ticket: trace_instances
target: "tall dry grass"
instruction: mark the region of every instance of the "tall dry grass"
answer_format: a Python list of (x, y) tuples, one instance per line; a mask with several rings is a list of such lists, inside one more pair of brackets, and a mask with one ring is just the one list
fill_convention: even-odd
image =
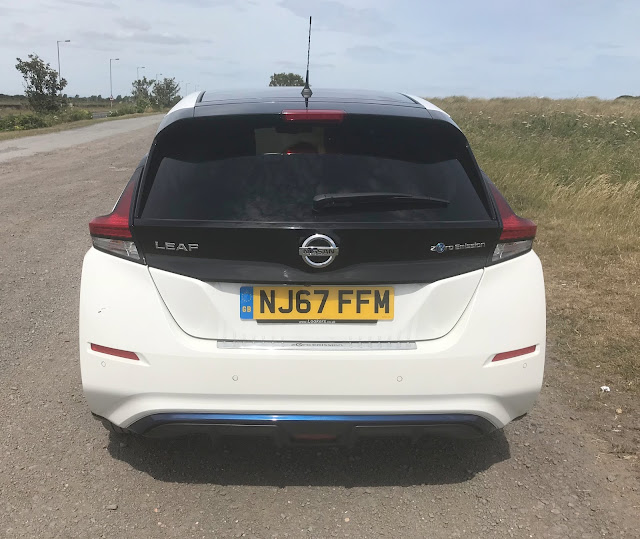
[(529, 98), (484, 100), (454, 97), (432, 100), (449, 113), (465, 132), (481, 166), (501, 189), (516, 211), (535, 220), (539, 227), (535, 248), (543, 262), (546, 277), (550, 352), (559, 361), (589, 369), (596, 385), (617, 384), (621, 388), (637, 390), (640, 383), (640, 100), (628, 99), (602, 101), (594, 98), (563, 100)]

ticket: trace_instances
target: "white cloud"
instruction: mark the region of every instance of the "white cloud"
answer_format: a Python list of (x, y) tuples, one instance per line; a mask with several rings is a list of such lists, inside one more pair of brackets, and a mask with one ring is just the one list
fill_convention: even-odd
[(114, 20), (123, 28), (135, 30), (145, 31), (150, 30), (151, 26), (147, 20), (141, 18), (131, 17), (118, 17)]
[(636, 22), (640, 16), (640, 3), (622, 1), (566, 3), (549, 0), (516, 4), (498, 0), (447, 2), (435, 0), (147, 0), (20, 0), (0, 7), (0, 57), (10, 61), (0, 62), (0, 93), (22, 93), (22, 78), (14, 67), (13, 59), (35, 53), (54, 66), (57, 62), (56, 40), (72, 40), (60, 47), (61, 63), (70, 94), (108, 94), (109, 58), (121, 58), (113, 66), (114, 94), (127, 94), (138, 67), (144, 65), (148, 76), (161, 73), (203, 88), (267, 86), (271, 73), (282, 71), (305, 72), (308, 18), (312, 14), (311, 80), (316, 87), (365, 87), (384, 90), (401, 90), (424, 95), (468, 94), (481, 96), (542, 94), (552, 96), (637, 94), (640, 87), (640, 36)]

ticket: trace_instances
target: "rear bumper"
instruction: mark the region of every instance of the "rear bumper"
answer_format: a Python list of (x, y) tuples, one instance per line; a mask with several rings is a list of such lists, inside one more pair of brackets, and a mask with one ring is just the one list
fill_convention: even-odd
[[(253, 420), (237, 424), (238, 418), (273, 416), (306, 417), (306, 421), (277, 420), (276, 431), (287, 432), (298, 425), (318, 425), (317, 416), (334, 417), (321, 425), (353, 432), (382, 429), (448, 431), (479, 430), (477, 420), (498, 429), (532, 409), (542, 384), (545, 353), (545, 320), (544, 287), (540, 262), (533, 252), (486, 269), (471, 302), (453, 329), (442, 338), (417, 342), (412, 350), (259, 350), (248, 348), (231, 349), (219, 346), (217, 341), (189, 336), (177, 326), (161, 299), (145, 266), (126, 261), (91, 249), (85, 259), (80, 300), (80, 358), (83, 387), (91, 411), (121, 427), (154, 436), (177, 431), (240, 428), (267, 430), (273, 428), (272, 420), (255, 424)], [(136, 352), (140, 361), (119, 358), (91, 350), (91, 343)], [(498, 362), (490, 361), (497, 353), (535, 346), (533, 353)], [(372, 418), (391, 417), (378, 425)], [(406, 416), (411, 416), (408, 425), (400, 420)], [(354, 422), (343, 417), (358, 416)]]
[(426, 434), (460, 438), (477, 438), (496, 429), (489, 421), (481, 417), (467, 414), (416, 414), (394, 415), (284, 415), (185, 413), (163, 413), (149, 415), (138, 420), (127, 428), (134, 433), (152, 437), (170, 437), (189, 434), (236, 435), (254, 435), (270, 437), (279, 445), (288, 445), (294, 443), (334, 443), (350, 445), (359, 438), (369, 436), (408, 436), (414, 438)]

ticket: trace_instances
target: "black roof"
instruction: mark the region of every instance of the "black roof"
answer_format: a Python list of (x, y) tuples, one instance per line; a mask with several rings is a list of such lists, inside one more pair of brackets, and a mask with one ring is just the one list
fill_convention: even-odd
[(302, 87), (263, 87), (258, 89), (248, 90), (204, 91), (200, 93), (194, 103), (193, 96), (185, 98), (186, 102), (179, 103), (163, 120), (158, 129), (158, 133), (171, 123), (181, 119), (229, 115), (278, 114), (287, 109), (332, 109), (343, 110), (348, 114), (358, 114), (411, 117), (444, 121), (456, 125), (449, 116), (436, 108), (430, 108), (402, 93), (361, 90), (333, 89), (312, 88), (313, 94), (306, 104), (301, 94)]
[[(231, 103), (266, 103), (274, 101), (299, 102), (304, 105), (304, 99), (301, 94), (302, 87), (268, 87), (251, 90), (223, 91), (205, 91), (200, 97), (196, 106), (218, 103), (222, 104)], [(365, 90), (327, 89), (313, 89), (313, 94), (309, 101), (310, 105), (314, 102), (353, 103), (364, 103), (422, 107), (412, 99), (398, 92), (385, 92)]]

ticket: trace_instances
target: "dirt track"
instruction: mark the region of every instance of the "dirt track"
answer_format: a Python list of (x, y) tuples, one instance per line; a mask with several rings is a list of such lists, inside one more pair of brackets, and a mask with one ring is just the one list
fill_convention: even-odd
[[(77, 357), (77, 308), (82, 257), (90, 244), (87, 223), (92, 217), (109, 211), (138, 161), (148, 148), (155, 129), (144, 117), (126, 126), (139, 129), (96, 140), (77, 138), (87, 143), (0, 163), (0, 381), (0, 537), (468, 537), (640, 537), (640, 491), (635, 460), (620, 459), (595, 427), (602, 417), (567, 405), (572, 382), (551, 348), (546, 387), (532, 415), (481, 441), (469, 442), (426, 440), (415, 445), (399, 441), (372, 441), (352, 449), (274, 449), (268, 442), (237, 440), (214, 446), (201, 439), (170, 441), (125, 440), (110, 435), (90, 415), (82, 395)], [(624, 416), (614, 420), (629, 429)]]

